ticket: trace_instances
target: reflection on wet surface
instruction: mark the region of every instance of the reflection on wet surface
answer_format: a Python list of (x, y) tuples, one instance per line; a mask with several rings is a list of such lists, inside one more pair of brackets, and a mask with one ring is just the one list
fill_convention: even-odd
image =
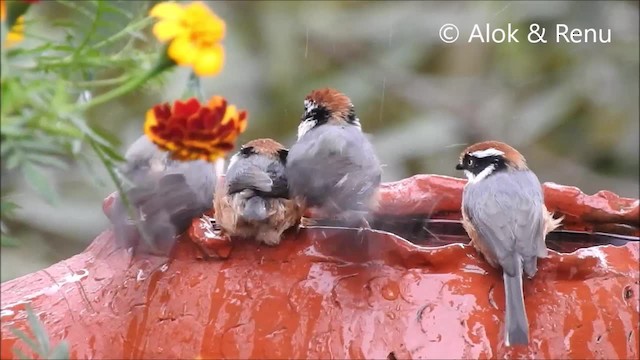
[[(389, 232), (400, 236), (417, 245), (433, 247), (456, 243), (466, 244), (470, 241), (460, 221), (456, 220), (428, 219), (421, 217), (408, 217), (392, 218), (376, 218), (371, 224), (372, 228)], [(636, 242), (640, 241), (639, 237), (599, 232), (590, 232), (562, 230), (557, 230), (548, 234), (546, 243), (549, 249), (563, 253), (569, 253), (581, 248), (602, 245), (622, 246), (628, 242)]]

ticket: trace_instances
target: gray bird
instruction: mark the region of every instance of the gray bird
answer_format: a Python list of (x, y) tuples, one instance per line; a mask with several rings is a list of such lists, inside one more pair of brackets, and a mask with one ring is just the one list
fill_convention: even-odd
[(239, 152), (232, 157), (228, 170), (224, 178), (224, 184), (219, 184), (214, 200), (216, 223), (228, 236), (253, 237), (258, 241), (271, 246), (279, 244), (283, 232), (299, 223), (301, 216), (301, 211), (296, 202), (290, 199), (285, 170), (288, 152), (281, 144), (271, 139), (255, 139), (243, 145)]
[(356, 116), (353, 104), (348, 97), (334, 89), (327, 88), (312, 91), (304, 100), (304, 111), (298, 129), (298, 140), (290, 149), (287, 161), (286, 174), (292, 196), (305, 208), (319, 209), (323, 216), (335, 219), (350, 227), (368, 227), (367, 218), (370, 212), (377, 204), (377, 196), (381, 178), (381, 166), (373, 148), (367, 137), (361, 130), (360, 121)]
[(136, 250), (156, 254), (167, 255), (175, 242), (175, 238), (188, 228), (193, 218), (212, 208), (216, 177), (213, 165), (203, 160), (191, 161), (180, 161), (171, 159), (170, 154), (160, 149), (143, 135), (133, 143), (125, 153), (126, 163), (118, 169), (122, 180), (121, 185), (134, 212), (134, 219), (130, 217), (122, 198), (118, 193), (112, 206), (109, 216), (118, 245), (129, 248), (133, 246)]
[(554, 219), (545, 207), (541, 184), (535, 174), (527, 167), (525, 159), (517, 150), (506, 144), (495, 141), (473, 144), (462, 152), (456, 170), (464, 170), (468, 180), (463, 192), (462, 207), (463, 225), (472, 241), (473, 246), (480, 252), (491, 266), (502, 269), (506, 300), (505, 327), (505, 345), (510, 346), (517, 344), (528, 344), (529, 336), (527, 315), (525, 309), (523, 290), (523, 271), (530, 278), (537, 273), (537, 258), (547, 256), (547, 248), (545, 242), (546, 234), (559, 226), (562, 219)]

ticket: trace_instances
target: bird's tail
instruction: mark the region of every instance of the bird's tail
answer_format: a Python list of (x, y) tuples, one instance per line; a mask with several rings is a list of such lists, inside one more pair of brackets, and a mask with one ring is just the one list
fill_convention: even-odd
[(515, 276), (508, 275), (507, 272), (503, 272), (503, 277), (505, 289), (506, 306), (505, 323), (505, 342), (508, 347), (517, 344), (528, 344), (528, 322), (525, 308), (523, 292), (522, 263), (520, 256), (516, 254), (517, 258)]
[(266, 200), (259, 196), (253, 196), (246, 200), (242, 214), (243, 218), (249, 221), (264, 221), (268, 216)]

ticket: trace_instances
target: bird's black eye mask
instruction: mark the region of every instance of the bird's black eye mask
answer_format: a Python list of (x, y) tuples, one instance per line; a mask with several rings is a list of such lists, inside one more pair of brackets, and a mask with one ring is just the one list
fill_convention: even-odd
[(245, 146), (240, 149), (240, 153), (244, 158), (248, 157), (257, 153), (254, 148), (253, 146)]
[(465, 154), (462, 160), (462, 162), (456, 165), (456, 170), (465, 170), (469, 171), (475, 175), (477, 175), (489, 166), (492, 165), (496, 168), (494, 171), (498, 171), (506, 169), (506, 165), (505, 161), (503, 157), (499, 155), (483, 157), (481, 158), (473, 156), (469, 154)]
[(287, 159), (289, 151), (287, 150), (289, 149), (282, 149), (278, 150), (278, 155), (280, 160), (282, 164), (286, 164)]
[(351, 124), (355, 124), (358, 123), (358, 120), (356, 116), (354, 107), (352, 106), (349, 110), (349, 112), (347, 118), (347, 122)]
[(324, 124), (328, 121), (329, 117), (329, 111), (323, 106), (311, 105), (309, 106), (305, 106), (305, 111), (300, 121), (314, 121), (316, 122), (315, 126), (318, 126)]

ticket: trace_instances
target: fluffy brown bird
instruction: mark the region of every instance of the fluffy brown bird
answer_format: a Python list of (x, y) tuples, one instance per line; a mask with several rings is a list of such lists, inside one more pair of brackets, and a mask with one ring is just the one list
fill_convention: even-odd
[(525, 159), (517, 150), (502, 142), (490, 141), (475, 144), (465, 149), (460, 156), (456, 169), (464, 171), (469, 181), (464, 187), (462, 203), (463, 226), (472, 240), (472, 244), (481, 252), (490, 265), (496, 268), (502, 268), (506, 299), (505, 330), (505, 342), (508, 347), (514, 344), (528, 344), (528, 324), (523, 295), (523, 270), (530, 279), (537, 273), (537, 258), (548, 256), (545, 241), (546, 234), (559, 226), (562, 219), (555, 219), (546, 209), (541, 185), (536, 175), (527, 167)]
[(232, 157), (227, 173), (224, 179), (224, 184), (220, 184), (216, 193), (214, 203), (216, 223), (228, 236), (253, 237), (260, 242), (270, 245), (275, 245), (279, 244), (283, 232), (288, 229), (297, 225), (301, 217), (301, 210), (295, 202), (290, 199), (287, 181), (285, 174), (285, 165), (287, 160), (288, 150), (279, 143), (271, 139), (257, 139), (244, 144), (239, 152)]
[(313, 208), (340, 221), (347, 226), (368, 226), (367, 216), (377, 203), (377, 194), (381, 179), (381, 167), (372, 145), (363, 133), (352, 102), (347, 96), (334, 89), (328, 88), (313, 91), (304, 99), (304, 111), (298, 129), (298, 140), (291, 148), (288, 156), (286, 172), (292, 196), (306, 208)]

